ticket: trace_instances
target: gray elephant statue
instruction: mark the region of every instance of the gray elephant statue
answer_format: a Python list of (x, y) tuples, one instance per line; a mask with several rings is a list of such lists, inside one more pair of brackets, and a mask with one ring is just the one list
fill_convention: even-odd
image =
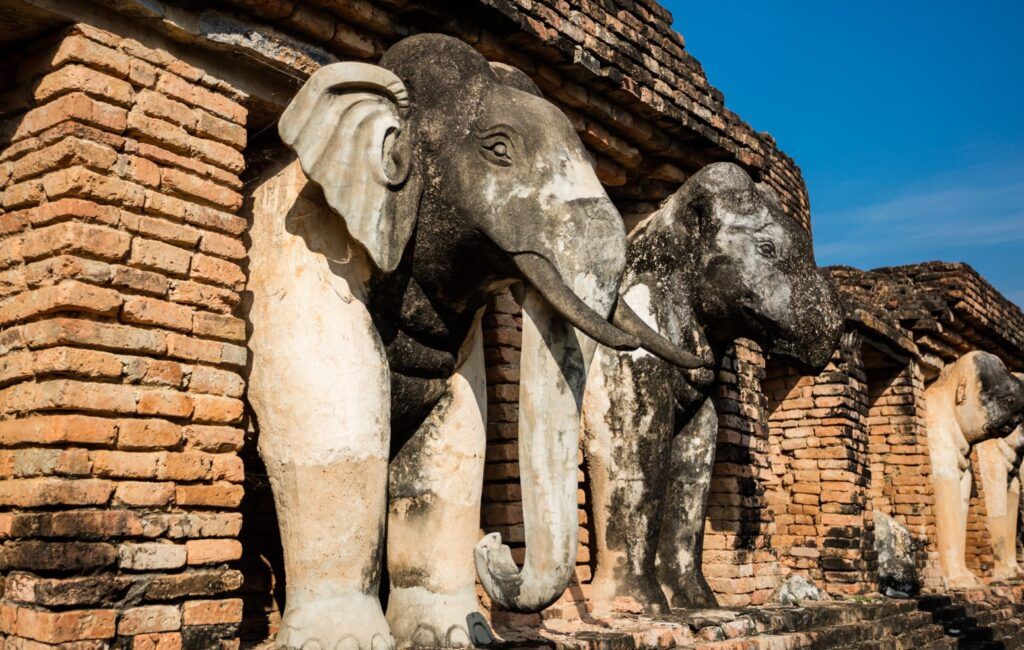
[[(706, 363), (658, 339), (635, 314), (615, 302), (625, 262), (625, 236), (621, 218), (598, 181), (592, 162), (569, 121), (519, 70), (489, 63), (467, 44), (441, 35), (417, 35), (391, 46), (378, 65), (348, 62), (329, 65), (312, 74), (281, 116), (278, 132), (297, 157), (264, 173), (253, 193), (249, 284), (252, 364), (249, 397), (259, 425), (259, 447), (274, 493), (284, 555), (286, 604), (276, 644), (289, 648), (335, 648), (451, 647), (471, 644), (467, 616), (477, 612), (474, 564), (484, 589), (498, 606), (517, 611), (538, 611), (558, 598), (568, 584), (577, 551), (576, 499), (580, 404), (595, 341), (619, 350), (644, 344), (684, 367)], [(520, 456), (527, 550), (521, 571), (496, 534), (477, 541), (485, 448), (486, 394), (479, 315), (490, 297), (515, 283), (524, 284)], [(386, 617), (378, 596), (385, 555), (390, 585)]]
[[(830, 359), (841, 332), (842, 316), (837, 291), (815, 264), (810, 236), (794, 219), (784, 213), (774, 192), (732, 163), (716, 163), (703, 168), (630, 234), (621, 295), (647, 324), (681, 348), (720, 357), (726, 347), (738, 337), (753, 338), (773, 353), (786, 355), (811, 368), (821, 368)], [(592, 364), (584, 405), (584, 445), (591, 484), (597, 564), (589, 598), (595, 611), (612, 611), (618, 598), (656, 614), (674, 607), (709, 607), (717, 603), (701, 571), (703, 532), (717, 436), (717, 414), (710, 398), (711, 372), (686, 372), (642, 351), (629, 353), (600, 346)]]
[(974, 446), (989, 440), (1007, 437), (1024, 421), (1024, 383), (1011, 374), (1001, 359), (986, 351), (971, 351), (943, 369), (938, 378), (924, 390), (925, 421), (931, 466), (931, 478), (934, 489), (934, 508), (936, 528), (936, 545), (944, 584), (949, 590), (982, 587), (981, 581), (966, 565), (966, 548), (968, 515), (973, 479), (970, 456)]

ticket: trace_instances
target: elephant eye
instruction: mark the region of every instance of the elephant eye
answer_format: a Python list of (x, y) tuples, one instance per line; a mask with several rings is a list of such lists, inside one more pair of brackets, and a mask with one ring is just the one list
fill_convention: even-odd
[(484, 142), (482, 145), (484, 156), (492, 163), (504, 166), (508, 166), (512, 164), (510, 142), (503, 137), (492, 137)]
[(777, 256), (777, 251), (774, 242), (768, 241), (762, 241), (757, 244), (758, 251), (761, 255), (767, 258), (773, 259)]

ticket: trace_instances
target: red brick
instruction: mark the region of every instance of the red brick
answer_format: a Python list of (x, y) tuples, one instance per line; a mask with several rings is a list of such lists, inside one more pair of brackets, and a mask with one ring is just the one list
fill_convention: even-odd
[(124, 359), (124, 376), (130, 382), (153, 386), (161, 386), (173, 388), (182, 388), (185, 379), (184, 368), (179, 363), (142, 357), (129, 357)]
[(114, 503), (131, 506), (156, 507), (169, 505), (174, 497), (174, 484), (169, 482), (133, 481), (118, 481), (114, 496)]
[(17, 635), (45, 643), (51, 644), (93, 639), (107, 639), (115, 636), (115, 622), (118, 613), (114, 610), (85, 610), (58, 612), (50, 612), (19, 607), (16, 610), (16, 618), (14, 630)]
[(166, 339), (163, 332), (132, 327), (71, 318), (56, 318), (32, 323), (22, 326), (25, 339), (31, 342), (32, 347), (47, 347), (55, 345), (85, 345), (96, 348), (128, 351), (153, 354), (164, 354), (167, 350)]
[(231, 313), (240, 302), (239, 295), (235, 292), (224, 288), (192, 281), (172, 281), (169, 299), (173, 301), (223, 313)]
[(96, 68), (122, 78), (127, 77), (129, 72), (129, 58), (116, 50), (80, 36), (73, 35), (63, 39), (53, 56), (50, 62), (55, 68), (67, 63), (82, 63), (92, 68)]
[(146, 269), (165, 272), (171, 275), (187, 275), (191, 259), (191, 253), (187, 250), (165, 243), (136, 237), (131, 243), (131, 253), (128, 264)]
[(200, 452), (188, 451), (190, 452), (170, 453), (166, 454), (161, 465), (159, 475), (163, 479), (184, 482), (206, 480), (211, 476), (212, 460), (212, 455)]
[(192, 326), (192, 309), (188, 307), (169, 302), (146, 297), (132, 297), (126, 300), (123, 307), (121, 316), (125, 322), (159, 326), (182, 331), (190, 331)]
[(77, 165), (81, 165), (102, 171), (113, 167), (117, 160), (117, 152), (106, 146), (75, 137), (69, 137), (24, 156), (13, 163), (12, 170), (12, 180), (19, 181), (41, 175), (47, 172)]
[(194, 257), (191, 274), (193, 278), (207, 281), (237, 290), (243, 289), (245, 284), (245, 275), (242, 269), (236, 264), (200, 253)]
[(39, 103), (72, 92), (81, 92), (120, 105), (128, 105), (133, 95), (131, 84), (88, 67), (76, 64), (71, 64), (62, 67), (47, 75), (35, 86), (33, 96)]
[(240, 504), (243, 494), (243, 488), (239, 485), (223, 482), (210, 485), (193, 485), (177, 486), (175, 500), (178, 506), (183, 507), (188, 506), (234, 508)]
[(25, 236), (21, 250), (24, 259), (29, 260), (65, 253), (85, 253), (91, 256), (110, 261), (121, 260), (127, 252), (131, 237), (125, 233), (105, 227), (72, 222), (66, 222), (33, 230)]
[(195, 312), (193, 319), (193, 330), (196, 335), (236, 341), (246, 341), (246, 325), (244, 320), (227, 315), (217, 314), (206, 312)]
[[(244, 431), (234, 427), (191, 424), (184, 428), (185, 443), (190, 447), (212, 452), (238, 451), (244, 443)], [(0, 441), (3, 441), (2, 428), (0, 428)]]
[(179, 392), (164, 390), (149, 390), (142, 392), (138, 402), (138, 413), (145, 415), (155, 415), (167, 417), (186, 418), (192, 415), (194, 409), (193, 400), (190, 396)]
[(138, 478), (143, 479), (156, 477), (159, 465), (162, 459), (162, 454), (158, 452), (143, 452), (105, 451), (93, 452), (93, 471), (95, 475), (100, 477), (129, 478)]
[(224, 480), (236, 483), (240, 483), (244, 481), (245, 477), (245, 470), (244, 465), (240, 457), (234, 454), (215, 454), (212, 460), (211, 475), (214, 480)]
[(135, 107), (151, 117), (155, 117), (172, 123), (187, 129), (194, 131), (198, 123), (198, 117), (193, 109), (158, 92), (146, 90), (139, 93), (136, 98)]
[(204, 366), (193, 366), (188, 389), (194, 392), (238, 398), (242, 396), (245, 387), (244, 380), (236, 373)]
[(184, 625), (207, 625), (230, 624), (238, 623), (242, 621), (243, 604), (242, 600), (238, 598), (219, 600), (194, 600), (184, 603), (182, 607), (182, 616)]
[(78, 311), (103, 315), (109, 315), (115, 312), (121, 304), (121, 297), (116, 291), (93, 286), (74, 281), (66, 281), (55, 286), (45, 287), (20, 294), (0, 304), (0, 325), (5, 325), (55, 311)]
[(117, 628), (118, 635), (129, 636), (139, 634), (161, 632), (172, 632), (180, 629), (182, 622), (182, 612), (176, 605), (153, 605), (126, 609), (121, 612)]
[(244, 412), (244, 405), (241, 400), (214, 395), (194, 394), (191, 398), (195, 408), (193, 416), (195, 420), (200, 422), (229, 424), (239, 422)]
[(67, 120), (76, 120), (99, 129), (121, 134), (127, 126), (127, 113), (125, 109), (96, 100), (81, 92), (73, 92), (32, 110), (21, 120), (14, 135), (15, 140), (38, 133)]
[(127, 413), (134, 412), (138, 396), (134, 387), (112, 384), (100, 384), (84, 381), (57, 379), (31, 384), (22, 384), (0, 391), (0, 409), (9, 412), (20, 412), (57, 409), (64, 410), (80, 410), (90, 412), (104, 412)]
[(85, 167), (76, 166), (59, 171), (49, 173), (42, 178), (43, 186), (47, 197), (52, 200), (64, 197), (82, 197), (132, 208), (140, 208), (144, 206), (146, 197), (145, 190), (142, 186), (120, 179), (97, 173)]
[(109, 501), (114, 485), (111, 481), (95, 479), (32, 478), (30, 479), (11, 479), (0, 482), (0, 504), (26, 508), (59, 505), (102, 505)]
[(182, 650), (182, 635), (178, 632), (171, 633), (145, 634), (134, 636), (132, 639), (132, 650)]
[(181, 441), (182, 435), (181, 428), (177, 425), (165, 420), (157, 419), (120, 419), (118, 423), (118, 431), (117, 444), (119, 448), (130, 450), (161, 449), (175, 446)]
[[(113, 420), (79, 415), (53, 415), (51, 416), (36, 416), (14, 420), (0, 421), (0, 445), (7, 446), (21, 444), (51, 444), (64, 443), (94, 445), (111, 445), (117, 435)], [(211, 432), (208, 436), (212, 441), (219, 439)], [(190, 432), (190, 436), (195, 436), (195, 432)]]
[(187, 561), (189, 565), (217, 564), (236, 560), (241, 557), (242, 549), (240, 542), (233, 539), (201, 539), (186, 541)]

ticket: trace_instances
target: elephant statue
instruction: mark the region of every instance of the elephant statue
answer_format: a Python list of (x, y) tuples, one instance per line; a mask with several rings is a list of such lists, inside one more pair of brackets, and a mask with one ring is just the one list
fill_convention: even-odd
[[(993, 551), (994, 566), (992, 572), (993, 579), (999, 581), (1011, 581), (1024, 579), (1024, 569), (1019, 564), (1017, 558), (1017, 537), (1020, 506), (1020, 469), (1024, 454), (1024, 426), (1020, 426), (1007, 436), (983, 442), (977, 445), (979, 474), (984, 490), (986, 510), (986, 523)], [(1018, 380), (1024, 382), (1024, 374), (1013, 373)]]
[[(725, 348), (740, 336), (756, 340), (774, 353), (785, 354), (812, 368), (821, 368), (830, 359), (841, 331), (842, 317), (837, 291), (815, 264), (810, 234), (782, 210), (778, 197), (768, 186), (754, 182), (742, 168), (730, 162), (706, 165), (630, 233), (621, 293), (631, 309), (656, 331), (684, 349), (720, 358)], [(642, 351), (623, 352), (599, 346), (592, 365), (584, 401), (584, 448), (591, 484), (597, 565), (590, 593), (591, 606), (597, 612), (615, 610), (617, 598), (654, 614), (672, 607), (709, 607), (718, 604), (701, 571), (703, 534), (717, 435), (717, 413), (710, 398), (712, 373), (684, 371)]]
[[(276, 643), (287, 648), (459, 647), (471, 644), (466, 617), (478, 611), (474, 568), (491, 600), (505, 609), (536, 612), (556, 600), (568, 584), (577, 552), (577, 463), (581, 401), (595, 341), (617, 350), (648, 346), (683, 367), (705, 364), (657, 336), (616, 297), (626, 258), (623, 222), (594, 173), (593, 163), (567, 118), (517, 69), (490, 63), (458, 39), (418, 34), (392, 45), (377, 65), (352, 62), (329, 64), (311, 75), (280, 117), (279, 135), (296, 156), (265, 172), (253, 193), (249, 285), (252, 363), (248, 395), (259, 425), (259, 451), (266, 466), (279, 519), (284, 558), (286, 603)], [(521, 571), (497, 534), (478, 540), (485, 444), (486, 397), (479, 315), (490, 297), (512, 285), (524, 286), (520, 456), (527, 550)], [(390, 587), (386, 616), (378, 596), (385, 558)]]
[(924, 390), (926, 424), (933, 487), (938, 557), (944, 585), (950, 589), (975, 588), (983, 584), (966, 566), (966, 541), (969, 503), (972, 489), (971, 452), (973, 446), (988, 440), (1009, 435), (1024, 419), (1024, 383), (1012, 375), (998, 356), (982, 351), (971, 351), (945, 367), (938, 378)]

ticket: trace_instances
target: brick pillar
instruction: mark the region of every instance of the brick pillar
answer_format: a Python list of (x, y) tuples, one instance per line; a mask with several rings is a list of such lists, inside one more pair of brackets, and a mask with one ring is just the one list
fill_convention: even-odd
[(764, 604), (781, 579), (778, 559), (772, 544), (774, 522), (767, 496), (776, 479), (772, 473), (769, 460), (768, 432), (765, 422), (766, 400), (761, 388), (765, 364), (764, 355), (754, 343), (740, 340), (722, 362), (715, 402), (719, 417), (718, 441), (710, 491), (704, 543), (703, 570), (709, 584), (723, 606), (742, 606)]
[(241, 458), (246, 324), (233, 315), (245, 280), (241, 185), (246, 112), (230, 88), (167, 53), (79, 24), (30, 52), (14, 73), (16, 102), (2, 116), (0, 160), (0, 525), (3, 599), (0, 603), (0, 630), (9, 649), (68, 643), (76, 647), (236, 647), (242, 601), (231, 597), (242, 575), (230, 565), (238, 556), (243, 473)]
[(921, 545), (918, 569), (926, 587), (940, 587), (937, 553), (935, 546), (935, 523), (933, 511), (933, 489), (930, 477), (930, 459), (923, 417), (923, 378), (918, 364), (912, 361), (896, 371), (869, 371), (869, 405), (866, 422), (869, 435), (869, 456), (871, 481), (869, 489), (872, 510), (878, 510), (891, 516), (905, 526)]
[(779, 477), (779, 492), (771, 497), (777, 517), (777, 547), (783, 565), (790, 571), (807, 575), (832, 593), (855, 594), (874, 590), (870, 578), (874, 559), (866, 492), (868, 480), (867, 439), (863, 423), (867, 401), (865, 379), (858, 347), (833, 358), (821, 375), (804, 377), (791, 368), (773, 366), (766, 383), (770, 406), (769, 424), (774, 470)]

